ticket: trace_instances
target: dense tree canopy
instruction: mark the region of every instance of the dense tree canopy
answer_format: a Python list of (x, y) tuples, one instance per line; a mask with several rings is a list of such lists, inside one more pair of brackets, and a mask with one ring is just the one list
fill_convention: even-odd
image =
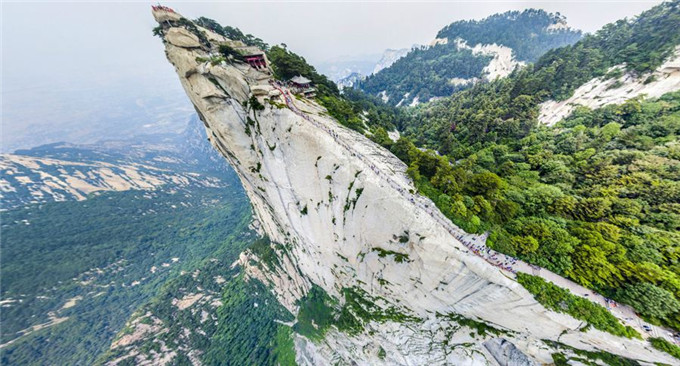
[(445, 27), (437, 33), (437, 38), (447, 38), (451, 40), (459, 38), (467, 41), (469, 45), (482, 44), (497, 44), (507, 46), (513, 50), (513, 54), (519, 61), (533, 62), (550, 49), (572, 44), (581, 39), (581, 31), (560, 26), (566, 23), (566, 18), (558, 13), (556, 14), (548, 13), (541, 9), (527, 9), (523, 11), (510, 11), (500, 14), (495, 14), (481, 20), (467, 20), (455, 22)]
[[(527, 117), (496, 125), (482, 125), (485, 113), (501, 115), (518, 113), (516, 100), (506, 99), (508, 103), (484, 101), (484, 96), (467, 100), (467, 106), (450, 114), (455, 120), (450, 132), (437, 130), (439, 113), (422, 114), (419, 127), (406, 130), (417, 142), (438, 148), (440, 152), (419, 150), (407, 137), (390, 146), (391, 150), (409, 165), (409, 172), (421, 192), (433, 199), (442, 212), (467, 231), (475, 232), (490, 231), (488, 243), (493, 248), (552, 270), (634, 307), (650, 321), (680, 328), (680, 255), (680, 110), (680, 91), (652, 101), (633, 100), (595, 110), (581, 107), (572, 116), (552, 127), (538, 126)], [(492, 84), (503, 91), (511, 81)], [(489, 96), (504, 99), (503, 92)], [(447, 133), (447, 139), (440, 139), (440, 133)], [(457, 105), (455, 95), (449, 105)]]
[(232, 40), (238, 40), (250, 46), (255, 46), (266, 51), (270, 47), (263, 40), (250, 34), (244, 34), (238, 27), (223, 26), (214, 20), (206, 17), (200, 17), (194, 20), (196, 24)]
[(408, 54), (389, 67), (357, 83), (357, 87), (372, 95), (376, 95), (384, 91), (390, 105), (409, 105), (416, 97), (421, 102), (429, 100), (434, 97), (450, 96), (453, 92), (468, 88), (470, 84), (453, 83), (452, 79), (467, 79), (480, 78), (484, 67), (492, 60), (491, 56), (473, 53), (470, 49), (457, 47), (456, 39), (464, 40), (470, 47), (479, 44), (497, 44), (509, 47), (513, 50), (513, 55), (517, 60), (532, 62), (550, 49), (572, 44), (580, 39), (582, 33), (568, 28), (556, 29), (548, 28), (553, 24), (561, 24), (565, 20), (558, 14), (551, 14), (541, 10), (529, 9), (522, 12), (515, 11), (493, 15), (483, 20), (457, 21), (439, 31), (437, 38), (447, 38), (449, 42), (429, 47), (416, 47)]

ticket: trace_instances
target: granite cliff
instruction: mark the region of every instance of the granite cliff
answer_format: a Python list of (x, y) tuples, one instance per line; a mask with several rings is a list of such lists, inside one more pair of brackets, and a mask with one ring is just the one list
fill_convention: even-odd
[(573, 350), (602, 351), (645, 362), (674, 363), (673, 359), (640, 340), (617, 337), (586, 327), (575, 319), (546, 309), (509, 275), (476, 256), (458, 239), (461, 232), (439, 213), (431, 201), (414, 193), (415, 189), (405, 172), (407, 167), (391, 153), (360, 134), (340, 126), (315, 100), (292, 96), (291, 92), (272, 78), (266, 69), (258, 70), (240, 61), (218, 55), (220, 43), (235, 48), (246, 46), (191, 23), (174, 12), (158, 8), (152, 13), (159, 23), (167, 57), (206, 128), (211, 143), (235, 169), (252, 204), (258, 230), (269, 238), (277, 261), (268, 265), (256, 265), (263, 260), (254, 252), (244, 252), (238, 262), (250, 278), (263, 281), (290, 312), (297, 315), (302, 301), (310, 291), (323, 291), (340, 304), (349, 301), (348, 292), (359, 298), (365, 320), (350, 333), (331, 326), (319, 340), (295, 335), (296, 361), (301, 364), (404, 364), (509, 365), (553, 363), (553, 353), (573, 354)]

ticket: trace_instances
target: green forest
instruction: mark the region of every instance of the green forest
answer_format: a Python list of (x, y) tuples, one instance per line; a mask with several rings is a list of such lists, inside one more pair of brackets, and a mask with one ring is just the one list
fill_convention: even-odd
[(384, 91), (389, 105), (409, 105), (416, 97), (421, 101), (427, 101), (434, 97), (448, 96), (457, 91), (467, 88), (469, 84), (455, 85), (450, 82), (452, 78), (470, 79), (480, 77), (485, 66), (491, 61), (492, 57), (473, 53), (467, 49), (457, 49), (454, 44), (440, 45), (430, 47), (414, 48), (405, 56), (399, 59), (389, 67), (380, 71), (376, 74), (369, 76), (364, 80), (357, 81), (357, 88), (371, 95), (377, 95)]
[[(387, 147), (409, 165), (409, 173), (422, 193), (432, 198), (443, 213), (468, 232), (490, 231), (488, 244), (495, 249), (557, 272), (618, 301), (631, 305), (650, 322), (680, 328), (680, 270), (678, 262), (680, 251), (680, 147), (677, 136), (680, 132), (680, 93), (676, 92), (652, 101), (631, 100), (621, 105), (612, 105), (596, 110), (580, 108), (570, 117), (553, 127), (517, 124), (499, 128), (488, 138), (489, 130), (472, 123), (458, 125), (444, 140), (439, 151), (421, 151), (406, 137)], [(424, 124), (419, 130), (407, 130), (416, 141), (423, 143), (436, 134), (418, 134), (434, 124)]]
[(467, 20), (454, 22), (438, 32), (437, 38), (447, 38), (451, 41), (457, 38), (463, 39), (471, 46), (477, 44), (497, 44), (509, 47), (513, 50), (513, 56), (518, 60), (528, 62), (534, 62), (548, 50), (561, 47), (575, 43), (581, 38), (581, 31), (568, 28), (556, 29), (548, 29), (548, 27), (555, 24), (566, 23), (567, 19), (558, 13), (552, 14), (540, 9), (527, 9), (522, 11), (510, 11), (500, 14), (495, 14), (481, 20)]
[[(98, 355), (108, 348), (113, 338), (137, 308), (154, 297), (167, 281), (186, 271), (192, 270), (210, 256), (233, 258), (253, 239), (243, 236), (251, 219), (248, 202), (240, 189), (190, 187), (183, 189), (170, 187), (166, 190), (113, 192), (96, 195), (85, 201), (55, 202), (2, 212), (2, 298), (18, 300), (2, 308), (2, 344), (15, 339), (13, 344), (0, 348), (0, 363), (11, 365), (50, 364), (59, 365), (92, 364)], [(18, 332), (49, 321), (49, 311), (59, 318), (69, 318), (63, 322), (22, 336)], [(63, 307), (69, 299), (80, 298), (72, 307)]]
[(357, 83), (357, 87), (371, 95), (376, 95), (385, 90), (390, 105), (409, 105), (415, 97), (422, 102), (435, 97), (449, 96), (455, 92), (467, 88), (469, 84), (455, 85), (450, 82), (453, 78), (469, 79), (482, 77), (482, 70), (493, 57), (473, 53), (467, 49), (459, 49), (455, 41), (459, 38), (466, 41), (468, 46), (479, 44), (497, 44), (509, 47), (513, 50), (513, 56), (519, 61), (534, 62), (548, 50), (572, 44), (581, 39), (581, 32), (570, 29), (548, 30), (549, 25), (565, 21), (559, 14), (551, 14), (542, 10), (530, 9), (521, 12), (514, 11), (493, 15), (482, 20), (458, 21), (451, 24), (439, 31), (436, 38), (447, 38), (449, 43), (426, 47), (416, 48), (387, 68)]
[[(423, 193), (433, 199), (443, 212), (468, 232), (490, 231), (488, 244), (496, 250), (513, 255), (561, 274), (616, 300), (631, 305), (648, 321), (680, 329), (680, 269), (678, 260), (680, 251), (680, 147), (677, 136), (680, 131), (680, 93), (670, 93), (655, 100), (632, 99), (620, 105), (612, 105), (596, 110), (580, 107), (568, 118), (552, 127), (538, 126), (538, 103), (550, 98), (565, 99), (584, 81), (604, 74), (609, 66), (625, 61), (627, 69), (644, 77), (644, 71), (655, 68), (680, 42), (680, 34), (675, 30), (680, 19), (679, 1), (655, 6), (634, 19), (613, 23), (573, 45), (548, 52), (536, 64), (516, 71), (508, 78), (478, 85), (440, 101), (411, 110), (400, 121), (400, 128), (407, 137), (393, 144), (387, 140), (380, 141), (409, 165), (409, 173)], [(433, 149), (424, 153), (415, 146)]]
[[(257, 280), (247, 278), (240, 267), (231, 265), (249, 244), (258, 241), (251, 234), (233, 238), (233, 245), (223, 247), (220, 253), (215, 253), (203, 260), (193, 273), (185, 273), (168, 282), (153, 299), (138, 310), (128, 323), (138, 321), (144, 324), (160, 324), (163, 330), (160, 334), (149, 334), (127, 346), (109, 350), (98, 359), (96, 365), (124, 357), (136, 351), (151, 357), (163, 347), (168, 352), (176, 352), (172, 365), (192, 365), (188, 350), (196, 354), (203, 365), (296, 365), (291, 327), (280, 323), (294, 321), (293, 315), (280, 305), (270, 290)], [(178, 309), (173, 300), (196, 292), (213, 297), (220, 301), (198, 302), (185, 309)], [(123, 359), (120, 365), (136, 365), (135, 356)], [(118, 338), (132, 332), (131, 328), (127, 327), (119, 333)], [(216, 278), (225, 279), (217, 283)]]

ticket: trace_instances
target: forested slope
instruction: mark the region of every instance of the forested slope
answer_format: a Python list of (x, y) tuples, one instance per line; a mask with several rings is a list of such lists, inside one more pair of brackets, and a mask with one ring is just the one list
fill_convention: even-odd
[[(408, 105), (416, 96), (421, 103), (433, 97), (449, 96), (455, 91), (464, 89), (470, 86), (470, 82), (453, 83), (452, 79), (470, 80), (483, 77), (483, 69), (495, 58), (493, 54), (475, 51), (469, 48), (478, 45), (488, 45), (495, 44), (507, 47), (512, 50), (512, 56), (516, 61), (533, 62), (547, 50), (575, 43), (581, 36), (581, 32), (562, 26), (566, 20), (558, 14), (551, 14), (541, 10), (529, 9), (522, 12), (514, 11), (493, 15), (482, 20), (459, 21), (451, 24), (439, 31), (436, 38), (443, 41), (429, 47), (416, 48), (389, 67), (358, 83), (358, 87), (370, 94), (377, 95), (384, 91), (389, 103), (395, 105), (402, 101), (401, 105)], [(468, 48), (460, 47), (456, 40), (461, 40), (467, 43)]]
[(679, 17), (678, 1), (654, 7), (633, 20), (619, 21), (571, 46), (549, 52), (537, 61), (536, 66), (517, 71), (509, 78), (479, 85), (444, 100), (417, 108), (402, 125), (403, 132), (419, 146), (428, 147), (437, 151), (423, 152), (405, 138), (393, 144), (382, 142), (410, 166), (410, 173), (422, 192), (432, 198), (447, 216), (470, 232), (491, 231), (488, 243), (493, 248), (550, 269), (633, 307), (651, 322), (680, 329), (680, 269), (678, 265), (680, 217), (680, 161), (678, 137), (680, 130), (680, 94), (675, 92), (654, 100), (634, 99), (620, 105), (611, 105), (596, 110), (580, 107), (570, 117), (552, 127), (539, 126), (537, 122), (538, 104), (546, 98), (565, 98), (582, 82), (605, 72), (612, 65), (622, 63), (632, 72), (643, 73), (658, 66), (680, 42), (676, 29)]
[(410, 166), (410, 172), (422, 192), (432, 198), (446, 215), (470, 232), (492, 231), (487, 243), (493, 248), (547, 268), (632, 306), (651, 321), (680, 328), (680, 279), (677, 259), (680, 223), (680, 145), (677, 137), (680, 132), (680, 93), (673, 93), (653, 101), (632, 100), (624, 104), (595, 110), (581, 109), (571, 117), (555, 126), (530, 129), (522, 139), (507, 138), (499, 132), (497, 141), (471, 144), (457, 141), (446, 156), (420, 151), (404, 139), (393, 145), (392, 150)]
[[(152, 299), (174, 278), (203, 266), (208, 256), (231, 263), (254, 238), (248, 227), (251, 220), (248, 204), (234, 172), (205, 139), (204, 127), (195, 119), (183, 134), (143, 136), (129, 140), (113, 140), (91, 145), (52, 144), (16, 152), (21, 161), (27, 161), (25, 173), (37, 187), (54, 182), (52, 174), (66, 177), (60, 187), (66, 189), (83, 187), (81, 179), (94, 179), (90, 166), (100, 165), (106, 179), (116, 185), (79, 197), (54, 195), (64, 202), (48, 202), (54, 198), (36, 195), (25, 189), (20, 174), (2, 170), (2, 177), (11, 194), (4, 193), (0, 243), (2, 247), (2, 265), (0, 269), (2, 306), (2, 336), (0, 340), (0, 364), (48, 364), (63, 365), (92, 364), (100, 354), (108, 350), (112, 340), (136, 309)], [(139, 179), (135, 171), (125, 167), (157, 171), (168, 177), (145, 189), (125, 188), (125, 179)], [(65, 164), (82, 169), (80, 173), (69, 172), (64, 168)], [(61, 166), (47, 165), (45, 161), (59, 161)]]
[(624, 63), (626, 68), (643, 76), (660, 65), (680, 43), (680, 35), (677, 31), (677, 26), (680, 22), (680, 2), (676, 0), (655, 7), (630, 20), (622, 20), (607, 25), (593, 35), (589, 35), (575, 44), (548, 52), (533, 65), (517, 70), (508, 78), (488, 83), (479, 83), (472, 88), (418, 109), (400, 127), (417, 138), (420, 143), (438, 150), (442, 153), (448, 153), (452, 145), (459, 141), (471, 144), (478, 142), (493, 142), (502, 137), (522, 138), (536, 125), (540, 103), (549, 99), (563, 100), (571, 96), (575, 89), (590, 79), (601, 76), (610, 77), (620, 76), (621, 70), (606, 74), (610, 67)]
[(83, 201), (54, 202), (3, 212), (2, 238), (3, 260), (1, 273), (3, 281), (2, 296), (4, 301), (2, 313), (3, 332), (0, 359), (2, 364), (57, 364), (61, 365), (92, 364), (97, 357), (108, 349), (114, 337), (137, 308), (155, 297), (169, 280), (196, 269), (208, 258), (213, 257), (231, 263), (252, 240), (247, 229), (250, 219), (247, 201), (240, 188), (210, 188), (191, 185), (187, 187), (167, 187), (151, 192), (139, 191), (107, 192)]

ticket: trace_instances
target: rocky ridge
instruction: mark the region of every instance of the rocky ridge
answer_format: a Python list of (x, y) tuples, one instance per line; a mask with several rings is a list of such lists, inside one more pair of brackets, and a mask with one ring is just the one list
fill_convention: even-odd
[[(256, 270), (250, 263), (254, 253), (245, 253), (239, 262), (250, 276), (270, 285), (280, 302), (296, 315), (298, 302), (313, 284), (339, 300), (344, 289), (358, 289), (380, 307), (397, 309), (409, 317), (404, 321), (369, 322), (361, 333), (351, 335), (334, 330), (329, 331), (322, 341), (311, 341), (301, 336), (296, 336), (297, 361), (302, 364), (486, 364), (510, 364), (509, 359), (523, 359), (519, 352), (532, 362), (552, 363), (551, 353), (558, 351), (542, 340), (553, 340), (579, 349), (601, 350), (646, 362), (674, 362), (669, 356), (655, 351), (642, 341), (620, 338), (593, 329), (583, 330), (581, 321), (545, 309), (522, 287), (507, 275), (470, 252), (450, 231), (451, 225), (426, 198), (411, 194), (415, 189), (405, 173), (406, 166), (389, 152), (357, 133), (342, 127), (327, 115), (324, 109), (312, 100), (290, 98), (286, 89), (276, 85), (269, 75), (237, 62), (201, 62), (214, 53), (216, 44), (234, 42), (197, 26), (214, 45), (206, 45), (187, 28), (169, 25), (165, 30), (166, 56), (175, 68), (183, 86), (205, 125), (211, 142), (234, 167), (251, 201), (260, 227), (277, 246), (272, 247), (281, 263), (278, 270)], [(499, 333), (475, 333), (459, 319), (473, 319), (498, 329)], [(179, 19), (177, 13), (155, 10), (154, 15), (161, 25), (169, 18)]]
[(651, 98), (659, 97), (666, 93), (680, 89), (680, 47), (676, 47), (675, 52), (660, 66), (652, 72), (641, 75), (625, 71), (625, 65), (614, 66), (609, 70), (608, 74), (620, 71), (621, 76), (609, 78), (603, 77), (593, 78), (575, 90), (571, 97), (562, 101), (551, 100), (541, 103), (540, 108), (539, 121), (547, 125), (552, 125), (567, 117), (580, 105), (594, 109), (610, 104), (619, 104), (633, 98), (641, 96)]

